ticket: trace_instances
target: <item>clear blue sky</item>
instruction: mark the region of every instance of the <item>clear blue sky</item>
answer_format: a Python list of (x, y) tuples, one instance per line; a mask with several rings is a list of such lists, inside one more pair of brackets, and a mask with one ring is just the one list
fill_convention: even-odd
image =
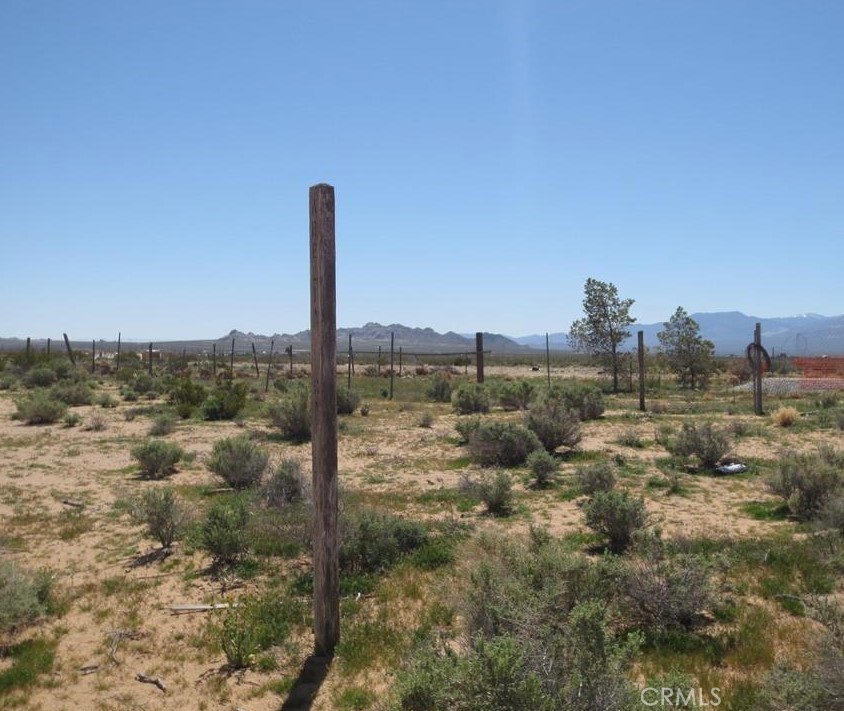
[(614, 282), (641, 324), (666, 320), (680, 304), (690, 312), (736, 310), (760, 317), (844, 312), (844, 8), (840, 0), (617, 0), (329, 1), (1, 0), (0, 19), (0, 336), (99, 338), (195, 338), (220, 336), (232, 328), (268, 334), (308, 328), (308, 186), (322, 181), (336, 186), (339, 326), (375, 321), (466, 332), (485, 330), (517, 335), (566, 329), (580, 313), (586, 277)]

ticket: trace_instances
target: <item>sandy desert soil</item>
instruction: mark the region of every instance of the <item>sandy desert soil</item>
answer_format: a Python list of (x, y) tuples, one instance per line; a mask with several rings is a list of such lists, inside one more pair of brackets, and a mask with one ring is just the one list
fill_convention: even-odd
[[(29, 426), (13, 419), (15, 393), (0, 395), (0, 530), (8, 556), (29, 570), (49, 568), (66, 603), (66, 612), (24, 631), (21, 636), (46, 635), (59, 639), (53, 673), (25, 695), (24, 708), (45, 710), (112, 709), (244, 709), (262, 711), (281, 708), (292, 680), (310, 652), (310, 636), (300, 633), (276, 651), (277, 669), (231, 672), (219, 648), (208, 642), (210, 613), (171, 615), (170, 605), (232, 601), (260, 586), (263, 576), (245, 579), (209, 573), (210, 558), (201, 551), (178, 543), (172, 556), (138, 566), (138, 559), (158, 547), (129, 516), (126, 503), (143, 488), (174, 485), (201, 504), (197, 491), (221, 486), (204, 464), (215, 440), (248, 431), (268, 449), (274, 462), (293, 456), (310, 472), (310, 445), (293, 445), (274, 438), (266, 417), (247, 417), (242, 423), (183, 421), (167, 439), (178, 443), (194, 457), (164, 482), (141, 480), (128, 451), (149, 431), (151, 417), (141, 414), (128, 421), (126, 413), (141, 403), (120, 402), (116, 408), (85, 406), (72, 409), (82, 417), (82, 426)], [(506, 519), (491, 519), (480, 508), (459, 512), (425, 493), (458, 487), (461, 478), (480, 474), (457, 443), (454, 426), (457, 418), (448, 405), (403, 400), (401, 381), (394, 402), (370, 397), (371, 412), (342, 418), (339, 465), (341, 486), (373, 505), (430, 521), (456, 517), (477, 527), (525, 533), (532, 524), (542, 525), (558, 536), (584, 529), (580, 496), (564, 494), (576, 468), (599, 457), (620, 464), (621, 483), (643, 497), (666, 536), (723, 533), (751, 537), (793, 525), (785, 521), (759, 521), (742, 509), (748, 502), (772, 500), (759, 473), (785, 449), (810, 450), (822, 441), (840, 442), (840, 432), (805, 429), (786, 430), (745, 412), (719, 416), (727, 426), (738, 425), (748, 433), (734, 439), (733, 457), (750, 465), (749, 472), (736, 477), (684, 473), (682, 495), (668, 496), (658, 461), (667, 455), (658, 440), (678, 428), (684, 417), (709, 418), (709, 403), (666, 396), (667, 413), (639, 413), (630, 397), (611, 400), (603, 418), (585, 424), (579, 455), (563, 458), (556, 488), (533, 490), (526, 469), (516, 470), (518, 513)], [(377, 666), (352, 674), (329, 673), (312, 707), (316, 710), (337, 708), (338, 693), (351, 685), (386, 692), (391, 676)], [(391, 602), (393, 616), (414, 616), (426, 595)], [(487, 372), (494, 379), (546, 375), (523, 367), (496, 367)], [(278, 575), (283, 577), (307, 567), (307, 559), (278, 559)], [(137, 680), (138, 673), (162, 679), (167, 691)], [(434, 416), (430, 428), (418, 426), (424, 411)], [(84, 425), (101, 418), (104, 429), (91, 432)], [(519, 419), (521, 414), (498, 411), (489, 416)], [(119, 400), (116, 386), (106, 383), (101, 388)], [(426, 577), (404, 582), (424, 586)], [(577, 375), (595, 375), (587, 369)]]

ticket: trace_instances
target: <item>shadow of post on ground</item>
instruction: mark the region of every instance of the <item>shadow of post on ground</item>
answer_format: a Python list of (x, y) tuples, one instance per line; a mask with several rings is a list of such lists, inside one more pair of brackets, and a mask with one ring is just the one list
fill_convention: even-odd
[(320, 656), (315, 654), (308, 657), (304, 663), (296, 680), (293, 685), (287, 698), (281, 707), (279, 711), (310, 711), (314, 701), (329, 671), (333, 659), (331, 655)]

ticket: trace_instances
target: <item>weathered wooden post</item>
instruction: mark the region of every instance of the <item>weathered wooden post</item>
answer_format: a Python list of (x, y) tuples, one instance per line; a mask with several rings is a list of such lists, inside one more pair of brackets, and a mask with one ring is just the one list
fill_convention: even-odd
[(756, 322), (754, 336), (754, 409), (756, 415), (763, 415), (762, 386), (762, 367), (763, 361), (761, 339), (761, 323)]
[(260, 376), (256, 350), (255, 344), (256, 343), (252, 342), (252, 348), (254, 364), (256, 372), (256, 378), (259, 378)]
[(26, 342), (26, 351), (25, 355), (27, 363), (29, 362), (31, 353), (31, 337), (27, 337)]
[(403, 355), (402, 346), (400, 346), (399, 349), (399, 373), (398, 373), (400, 377), (402, 376), (403, 362)]
[(640, 329), (637, 334), (638, 340), (638, 357), (639, 379), (639, 410), (643, 412), (646, 410), (645, 397), (645, 363), (644, 340), (644, 332)]
[(477, 379), (477, 383), (484, 383), (484, 365), (483, 332), (476, 332), (476, 357)]
[(234, 372), (233, 368), (234, 364), (235, 344), (235, 338), (232, 338), (230, 357), (230, 376), (233, 381), (234, 377)]
[(148, 348), (148, 375), (152, 375), (153, 370), (152, 366), (153, 344), (151, 341)]
[(92, 339), (92, 352), (91, 369), (91, 373), (94, 374), (95, 370), (96, 343), (96, 341)]
[(389, 399), (392, 400), (394, 392), (394, 373), (395, 375), (394, 366), (394, 332), (391, 332), (390, 349), (390, 382)]
[(273, 354), (274, 344), (274, 339), (271, 339), (271, 347), (270, 349), (267, 370), (265, 388), (265, 392), (267, 392), (269, 387), (271, 369), (272, 365)]
[(380, 378), (381, 372), (381, 362), (382, 352), (382, 348), (379, 344), (378, 348), (377, 361), (377, 374)]
[(312, 432), (312, 458), (315, 525), (313, 551), (314, 583), (314, 616), (315, 654), (322, 656), (331, 656), (339, 640), (340, 632), (339, 597), (339, 564), (337, 530), (338, 517), (336, 375), (336, 288), (335, 265), (335, 208), (333, 187), (324, 183), (310, 187), (311, 346)]
[(352, 380), (352, 362), (353, 357), (352, 344), (352, 335), (350, 332), (348, 335), (348, 355), (347, 378), (347, 389), (351, 392)]
[(50, 356), (51, 346), (51, 338), (48, 337), (47, 340), (46, 349), (46, 353), (48, 357)]
[(286, 351), (289, 357), (289, 372), (292, 377), (293, 371), (294, 358), (293, 349), (293, 345), (291, 344), (287, 347)]
[(75, 359), (70, 343), (67, 333), (63, 333), (63, 336), (66, 347), (70, 361), (75, 367)]
[(212, 346), (212, 377), (216, 379), (216, 342)]
[(119, 332), (118, 335), (117, 347), (116, 362), (115, 371), (118, 372), (120, 367), (121, 340), (121, 332)]
[(550, 356), (550, 346), (549, 335), (546, 331), (546, 361), (547, 383), (550, 390), (551, 384)]

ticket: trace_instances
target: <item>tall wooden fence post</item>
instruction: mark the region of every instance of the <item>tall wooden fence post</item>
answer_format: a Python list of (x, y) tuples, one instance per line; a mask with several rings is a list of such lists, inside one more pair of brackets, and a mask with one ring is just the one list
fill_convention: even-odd
[(644, 332), (640, 329), (637, 334), (638, 342), (638, 358), (639, 380), (639, 410), (643, 412), (646, 410), (645, 397), (645, 363), (644, 340)]
[(336, 288), (335, 265), (335, 207), (333, 186), (319, 184), (310, 188), (311, 335), (312, 444), (313, 490), (315, 521), (313, 560), (314, 580), (314, 616), (315, 654), (331, 657), (339, 640), (340, 632), (339, 593), (338, 514), (336, 378)]
[(95, 371), (95, 367), (96, 345), (96, 341), (92, 339), (92, 351), (91, 370), (92, 375)]
[(547, 382), (549, 389), (551, 386), (551, 380), (550, 357), (550, 344), (549, 335), (546, 331), (546, 362)]
[(389, 399), (392, 400), (394, 392), (394, 376), (395, 372), (394, 367), (394, 332), (391, 332), (390, 349), (390, 382)]
[(212, 377), (216, 379), (216, 344), (212, 344)]
[(476, 357), (477, 379), (477, 383), (484, 383), (484, 357), (483, 336), (483, 332), (476, 332)]
[(761, 323), (756, 322), (754, 336), (755, 351), (754, 364), (754, 409), (756, 415), (763, 415), (762, 382), (762, 369), (763, 361), (761, 341)]
[(232, 339), (230, 357), (230, 376), (233, 381), (234, 377), (234, 370), (233, 368), (234, 364), (235, 344), (235, 340), (233, 337)]
[(255, 344), (256, 343), (252, 342), (252, 348), (254, 364), (256, 372), (256, 378), (259, 378), (260, 376), (256, 350)]
[(121, 331), (118, 334), (117, 348), (116, 361), (115, 372), (118, 372), (120, 367), (121, 342)]
[(403, 355), (402, 346), (400, 346), (399, 349), (399, 369), (398, 373), (400, 377), (402, 376), (403, 362)]
[(148, 374), (152, 376), (153, 369), (152, 365), (153, 347), (153, 343), (150, 341), (148, 349)]
[(273, 354), (274, 344), (274, 339), (271, 339), (271, 344), (267, 369), (265, 388), (265, 392), (267, 392), (269, 387), (271, 369), (272, 365)]
[(51, 338), (47, 338), (46, 351), (46, 353), (48, 357), (50, 356), (51, 348)]
[(25, 355), (27, 363), (29, 362), (31, 353), (31, 337), (27, 337), (26, 342), (26, 351)]
[(350, 332), (348, 335), (348, 354), (347, 377), (347, 389), (351, 392), (352, 382), (352, 361), (353, 357), (352, 344), (352, 335)]
[(63, 336), (66, 347), (70, 361), (75, 366), (75, 359), (67, 333), (63, 333)]
[(379, 344), (378, 348), (377, 361), (377, 374), (380, 378), (381, 372), (381, 362), (382, 352), (382, 348)]

